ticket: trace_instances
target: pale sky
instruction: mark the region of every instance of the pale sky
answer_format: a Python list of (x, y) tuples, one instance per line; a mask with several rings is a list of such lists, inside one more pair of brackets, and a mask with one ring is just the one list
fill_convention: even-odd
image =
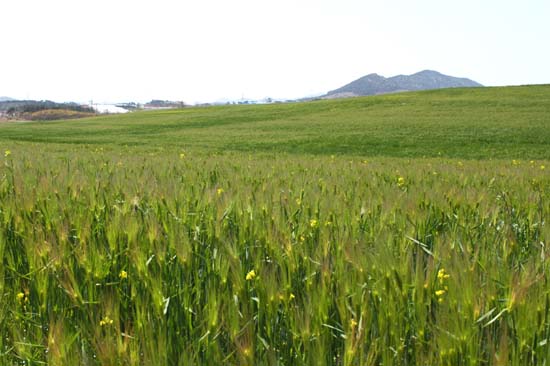
[(377, 73), (387, 77), (430, 69), (454, 76), (467, 77), (488, 86), (550, 83), (550, 0), (388, 0), (384, 1), (350, 0), (178, 0), (0, 0), (0, 96), (84, 102), (92, 99), (97, 102), (146, 101), (153, 99), (183, 100), (187, 103), (208, 102), (224, 99), (297, 98), (324, 93), (370, 73)]

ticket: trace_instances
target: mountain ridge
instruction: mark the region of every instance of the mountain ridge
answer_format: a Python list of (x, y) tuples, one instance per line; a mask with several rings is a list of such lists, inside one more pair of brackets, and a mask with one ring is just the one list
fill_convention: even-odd
[(328, 99), (346, 97), (375, 95), (409, 91), (429, 90), (445, 88), (466, 87), (482, 87), (483, 85), (467, 78), (462, 78), (446, 75), (433, 70), (424, 70), (410, 75), (398, 75), (387, 78), (375, 73), (368, 74), (341, 87), (330, 91), (321, 98)]

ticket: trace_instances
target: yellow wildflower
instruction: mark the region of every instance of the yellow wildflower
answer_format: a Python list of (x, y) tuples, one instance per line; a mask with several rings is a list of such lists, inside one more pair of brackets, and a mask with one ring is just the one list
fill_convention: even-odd
[(223, 188), (218, 188), (217, 191), (217, 195), (219, 196), (223, 194), (224, 190)]
[(9, 150), (5, 150), (4, 156), (7, 157), (9, 157), (11, 155), (11, 151)]
[(450, 275), (445, 272), (445, 268), (444, 270), (443, 268), (438, 271), (437, 277), (441, 282), (450, 277)]
[(438, 297), (442, 297), (445, 293), (445, 290), (442, 289), (440, 290), (435, 291), (435, 295)]
[(400, 187), (403, 187), (405, 184), (405, 179), (402, 177), (398, 177), (397, 181), (397, 185)]
[(296, 297), (295, 296), (292, 292), (289, 296), (289, 300), (292, 300)]
[(246, 277), (245, 277), (247, 281), (249, 281), (255, 279), (256, 275), (255, 270), (250, 270), (246, 275)]
[(112, 325), (114, 321), (107, 316), (105, 316), (101, 321), (100, 319), (99, 325), (102, 326)]
[(21, 302), (25, 297), (25, 294), (23, 292), (19, 292), (16, 296), (17, 300)]
[(540, 167), (541, 170), (544, 170), (545, 168), (544, 164), (543, 166), (542, 164)]
[(318, 227), (318, 221), (315, 219), (311, 219), (310, 222), (310, 226), (311, 228), (315, 228)]
[(358, 324), (356, 320), (352, 318), (350, 321), (350, 326), (351, 328), (355, 328)]
[(121, 272), (119, 274), (119, 278), (122, 279), (122, 280), (127, 278), (128, 276), (127, 272), (125, 270), (121, 270)]
[(185, 157), (185, 153), (180, 153), (179, 155), (180, 159), (184, 159)]

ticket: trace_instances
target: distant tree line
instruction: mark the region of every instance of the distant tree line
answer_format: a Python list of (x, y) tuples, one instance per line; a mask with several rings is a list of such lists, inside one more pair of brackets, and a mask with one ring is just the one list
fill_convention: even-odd
[(94, 109), (88, 106), (75, 103), (59, 103), (51, 101), (29, 101), (10, 101), (0, 102), (0, 111), (5, 111), (9, 115), (13, 116), (24, 113), (32, 113), (45, 110), (66, 110), (83, 113), (95, 113)]
[(144, 105), (147, 108), (181, 108), (185, 107), (185, 106), (184, 102), (180, 101), (159, 100), (154, 99)]
[(125, 103), (119, 103), (115, 106), (122, 108), (129, 110), (135, 110), (145, 108), (182, 108), (187, 107), (183, 101), (176, 101), (162, 100), (154, 99), (149, 102), (142, 104), (133, 102)]
[(126, 103), (119, 103), (114, 106), (128, 110), (132, 110), (141, 109), (142, 107), (142, 105), (138, 103), (133, 102), (130, 102)]
[(44, 121), (48, 120), (67, 119), (81, 118), (95, 115), (96, 111), (92, 108), (88, 106), (75, 103), (58, 103), (51, 101), (44, 101), (25, 100), (21, 101), (6, 101), (0, 102), (0, 117), (17, 120), (40, 120)]

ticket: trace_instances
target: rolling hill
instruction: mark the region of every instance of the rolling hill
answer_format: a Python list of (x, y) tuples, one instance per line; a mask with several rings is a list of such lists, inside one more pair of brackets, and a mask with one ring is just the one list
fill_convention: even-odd
[(365, 156), (484, 158), (550, 158), (550, 86), (527, 86), (521, 87), (462, 88), (403, 93), (366, 97), (316, 101), (312, 102), (263, 105), (243, 105), (187, 108), (180, 110), (137, 112), (124, 115), (94, 117), (80, 120), (42, 123), (8, 124), (0, 126), (0, 142), (6, 145), (11, 142), (24, 142), (71, 145), (118, 146), (137, 146), (150, 150), (161, 148), (225, 152), (229, 151), (329, 155), (335, 154)]

